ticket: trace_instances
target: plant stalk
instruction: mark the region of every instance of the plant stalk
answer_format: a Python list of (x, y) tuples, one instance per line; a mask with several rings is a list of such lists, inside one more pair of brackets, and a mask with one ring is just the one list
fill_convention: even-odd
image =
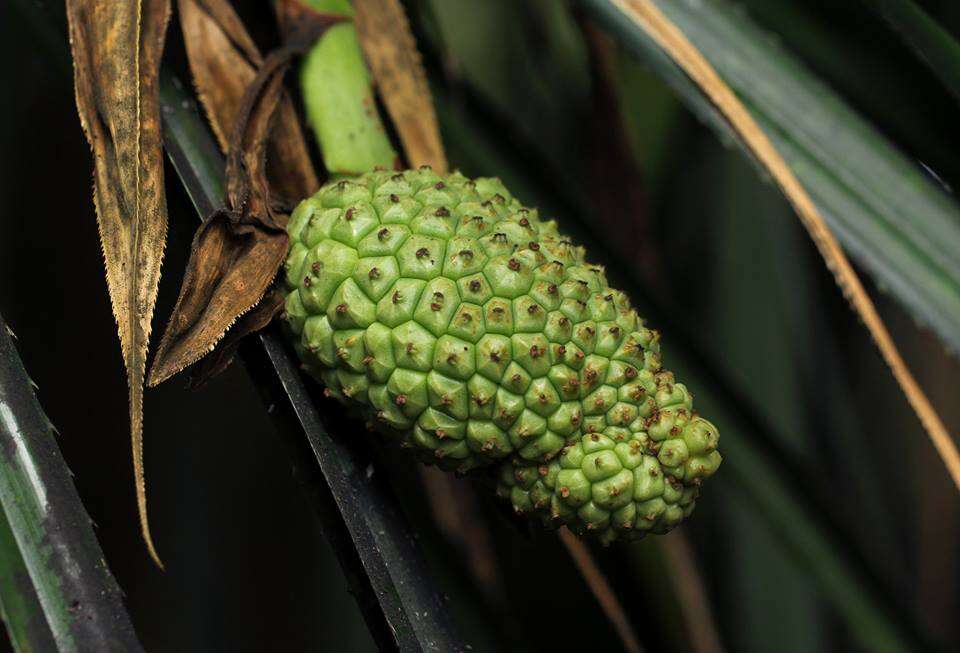
[[(320, 145), (324, 165), (332, 177), (359, 175), (377, 167), (394, 168), (398, 158), (380, 118), (372, 86), (372, 81), (361, 51), (355, 26), (351, 20), (332, 27), (321, 37), (304, 59), (300, 73), (300, 81), (308, 120)], [(353, 10), (347, 0), (301, 0), (307, 5), (320, 12), (353, 18)]]

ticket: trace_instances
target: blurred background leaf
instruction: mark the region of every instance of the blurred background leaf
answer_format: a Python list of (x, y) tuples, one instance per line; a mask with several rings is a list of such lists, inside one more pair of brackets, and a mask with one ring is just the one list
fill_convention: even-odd
[(918, 56), (926, 63), (948, 91), (960, 100), (960, 45), (943, 27), (939, 25), (919, 6), (911, 0), (863, 0), (882, 16), (890, 25), (915, 51)]
[[(762, 30), (732, 4), (724, 0), (657, 2), (656, 4), (700, 50), (740, 97), (811, 195), (846, 249), (921, 321), (936, 330), (951, 349), (960, 351), (960, 257), (960, 207), (923, 168), (904, 156), (787, 51), (777, 46), (773, 35)], [(645, 61), (679, 93), (685, 102), (728, 143), (734, 139), (721, 118), (691, 83), (640, 29), (627, 19), (611, 0), (585, 0), (584, 4), (638, 56)]]

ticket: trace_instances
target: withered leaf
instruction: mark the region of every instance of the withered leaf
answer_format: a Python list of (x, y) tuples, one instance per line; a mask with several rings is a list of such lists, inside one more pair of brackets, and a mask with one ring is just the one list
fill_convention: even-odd
[[(190, 66), (196, 88), (222, 150), (228, 152), (229, 137), (245, 92), (264, 60), (232, 6), (225, 0), (178, 0), (180, 19)], [(288, 201), (298, 201), (314, 192), (319, 184), (293, 104), (288, 94), (283, 92), (274, 130), (270, 137), (267, 154), (269, 160), (268, 177), (276, 193)]]
[(403, 8), (399, 0), (354, 0), (355, 22), (359, 41), (381, 96), (400, 137), (409, 163), (414, 167), (429, 165), (439, 172), (447, 171), (447, 163), (429, 88), (418, 50)]
[(210, 379), (225, 370), (230, 364), (243, 338), (265, 328), (282, 309), (285, 298), (279, 288), (273, 287), (256, 306), (240, 317), (219, 342), (211, 353), (203, 358), (191, 369), (189, 387), (200, 388)]
[(167, 230), (159, 113), (158, 74), (170, 9), (169, 0), (143, 0), (139, 2), (117, 2), (110, 0), (66, 0), (74, 67), (76, 99), (82, 126), (94, 156), (94, 196), (111, 303), (118, 329), (128, 380), (132, 446), (138, 508), (143, 538), (153, 559), (162, 566), (151, 538), (147, 514), (142, 439), (143, 382), (146, 356)]
[(274, 277), (286, 254), (287, 236), (282, 230), (259, 224), (242, 224), (231, 211), (221, 210), (209, 217), (195, 235), (190, 258), (177, 304), (162, 340), (149, 377), (149, 386), (154, 386), (195, 362), (211, 351), (235, 321), (257, 303)]
[(154, 386), (199, 360), (213, 350), (230, 327), (261, 300), (286, 256), (288, 241), (284, 228), (287, 217), (276, 213), (266, 177), (266, 148), (273, 120), (283, 92), (283, 77), (293, 57), (304, 52), (335, 19), (322, 18), (297, 30), (295, 38), (268, 56), (243, 95), (229, 139), (229, 152), (226, 171), (227, 207), (217, 211), (206, 219), (195, 236), (179, 298), (161, 342), (149, 376), (149, 385)]

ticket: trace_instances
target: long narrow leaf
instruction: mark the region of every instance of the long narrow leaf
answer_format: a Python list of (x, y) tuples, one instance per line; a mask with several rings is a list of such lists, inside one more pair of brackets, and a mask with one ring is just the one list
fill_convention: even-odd
[(51, 630), (44, 617), (43, 608), (37, 595), (31, 588), (29, 572), (5, 514), (0, 513), (0, 610), (12, 648), (17, 652), (54, 650), (56, 646)]
[(103, 555), (54, 437), (52, 426), (37, 401), (5, 322), (0, 316), (0, 501), (3, 511), (0, 527), (0, 602), (17, 650), (49, 650), (52, 641), (58, 651), (140, 651), (140, 646), (122, 602), (120, 590), (103, 561)]
[(142, 535), (150, 556), (162, 568), (149, 528), (143, 453), (143, 396), (146, 359), (166, 237), (167, 221), (157, 94), (157, 79), (170, 11), (169, 0), (120, 3), (96, 0), (70, 0), (66, 3), (74, 65), (76, 100), (81, 125), (92, 150), (94, 165), (94, 197), (111, 303), (117, 324), (129, 389), (129, 410), (136, 499)]
[[(736, 92), (810, 194), (838, 238), (851, 255), (923, 323), (932, 327), (951, 350), (960, 351), (960, 240), (960, 207), (921, 168), (900, 152), (838, 96), (779, 45), (773, 35), (758, 27), (726, 0), (660, 2), (655, 4), (684, 32)], [(728, 142), (737, 141), (726, 122), (650, 37), (625, 17), (611, 0), (583, 0), (585, 6), (619, 36), (624, 44), (676, 90), (687, 105)]]
[[(772, 177), (796, 212), (818, 249), (841, 290), (865, 325), (944, 463), (956, 486), (960, 489), (960, 452), (936, 411), (906, 365), (892, 337), (830, 228), (826, 224), (812, 197), (793, 171), (796, 164), (790, 165), (750, 112), (678, 24), (660, 10), (652, 0), (596, 0), (592, 3), (608, 9), (603, 16), (618, 32), (651, 39), (690, 80), (729, 125), (746, 149)], [(943, 253), (945, 260), (955, 260), (955, 248), (951, 254)]]

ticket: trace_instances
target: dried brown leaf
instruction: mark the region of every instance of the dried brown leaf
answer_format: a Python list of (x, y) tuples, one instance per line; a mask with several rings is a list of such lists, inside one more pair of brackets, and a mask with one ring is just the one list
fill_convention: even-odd
[(171, 319), (168, 324), (147, 382), (152, 387), (192, 364), (213, 350), (219, 341), (236, 320), (257, 303), (273, 279), (286, 254), (287, 238), (284, 231), (255, 224), (240, 225), (230, 211), (220, 210), (205, 221), (196, 234), (180, 294)]
[(288, 240), (284, 228), (287, 216), (276, 214), (266, 175), (266, 151), (273, 121), (283, 94), (283, 77), (293, 57), (305, 52), (321, 33), (338, 19), (322, 18), (308, 25), (300, 25), (295, 38), (269, 55), (246, 90), (237, 111), (229, 138), (229, 152), (226, 169), (227, 207), (217, 211), (206, 219), (195, 236), (179, 298), (161, 342), (148, 379), (149, 386), (154, 386), (196, 362), (212, 351), (234, 323), (262, 299), (287, 253)]
[[(181, 25), (191, 70), (196, 88), (222, 150), (228, 152), (229, 137), (246, 90), (253, 81), (264, 60), (232, 6), (225, 0), (178, 0)], [(276, 193), (287, 200), (296, 201), (315, 192), (319, 184), (293, 104), (288, 94), (283, 92), (274, 130), (269, 139), (267, 157), (270, 162), (268, 177)]]
[(229, 367), (243, 338), (267, 327), (274, 317), (282, 310), (285, 298), (283, 293), (275, 287), (253, 308), (238, 319), (219, 342), (211, 353), (200, 360), (191, 370), (189, 387), (198, 388)]
[(414, 167), (429, 165), (439, 172), (444, 172), (448, 167), (429, 87), (418, 50), (403, 8), (398, 0), (354, 0), (355, 22), (359, 40), (376, 85), (399, 135), (409, 163)]
[(864, 323), (905, 396), (928, 434), (956, 487), (960, 490), (960, 452), (940, 417), (906, 365), (890, 333), (841, 247), (811, 198), (780, 154), (743, 104), (700, 52), (672, 22), (649, 0), (612, 0), (619, 10), (650, 36), (693, 82), (726, 119), (755, 157), (767, 170), (792, 206), (815, 244), (841, 291)]
[(286, 253), (288, 240), (283, 228), (283, 220), (274, 213), (264, 172), (265, 136), (281, 90), (283, 65), (267, 71), (267, 76), (247, 105), (232, 138), (231, 154), (227, 164), (227, 209), (218, 210), (203, 223), (195, 236), (180, 295), (162, 340), (149, 378), (152, 387), (192, 364), (211, 351), (235, 321), (259, 301), (273, 279)]
[(111, 302), (118, 329), (128, 379), (132, 446), (138, 509), (143, 537), (153, 559), (162, 566), (151, 538), (147, 516), (142, 439), (143, 382), (146, 356), (167, 230), (160, 128), (158, 73), (170, 11), (169, 0), (144, 0), (140, 2), (114, 2), (107, 0), (66, 0), (74, 65), (76, 99), (81, 123), (94, 155), (94, 196)]

